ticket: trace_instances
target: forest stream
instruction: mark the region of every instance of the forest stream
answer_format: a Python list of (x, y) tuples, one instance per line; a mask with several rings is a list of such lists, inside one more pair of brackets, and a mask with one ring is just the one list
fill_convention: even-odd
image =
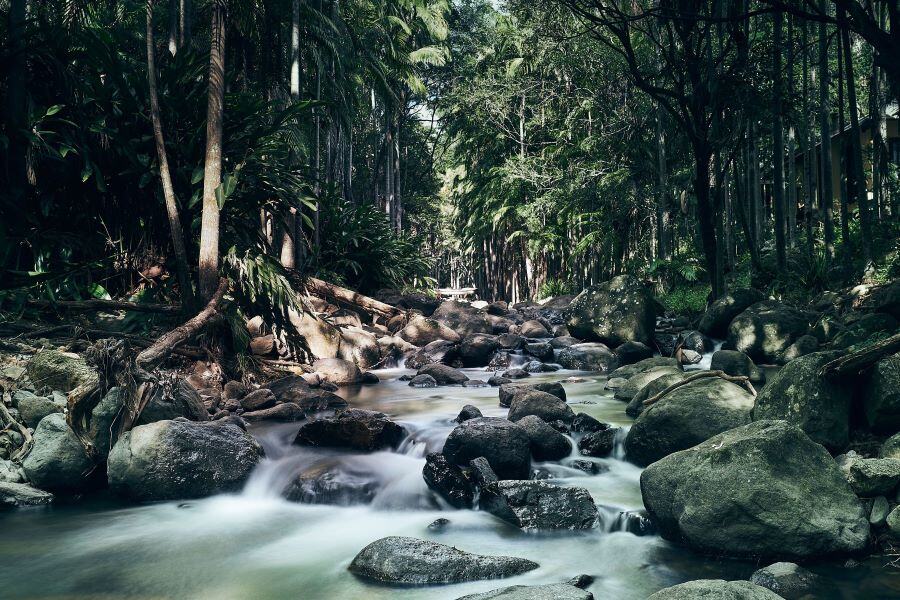
[[(608, 458), (586, 458), (600, 465), (600, 474), (590, 475), (570, 465), (573, 460), (585, 460), (575, 448), (570, 459), (532, 465), (555, 485), (586, 487), (600, 509), (600, 526), (583, 532), (527, 533), (479, 510), (455, 510), (437, 505), (422, 478), (425, 452), (439, 450), (455, 424), (452, 419), (466, 403), (477, 406), (485, 416), (504, 416), (495, 387), (412, 388), (398, 378), (410, 369), (379, 370), (380, 384), (341, 390), (351, 406), (388, 413), (410, 433), (397, 450), (364, 454), (291, 445), (300, 423), (258, 424), (249, 429), (265, 448), (267, 458), (257, 467), (241, 493), (197, 500), (124, 506), (107, 494), (49, 508), (25, 509), (5, 514), (0, 521), (0, 574), (4, 597), (256, 599), (281, 598), (453, 598), (509, 585), (563, 582), (584, 572), (596, 578), (588, 589), (599, 599), (638, 599), (667, 586), (693, 579), (747, 579), (760, 565), (734, 560), (705, 558), (673, 545), (654, 534), (638, 535), (629, 531), (627, 514), (643, 509), (639, 483), (641, 469), (623, 460), (620, 447)], [(353, 576), (346, 568), (357, 552), (372, 541), (393, 534), (432, 540), (478, 554), (521, 556), (540, 563), (539, 569), (516, 577), (439, 586), (397, 588), (380, 586)], [(900, 580), (892, 570), (882, 568), (883, 557), (874, 557), (853, 568), (834, 569), (828, 563), (810, 566), (824, 578), (817, 598), (885, 598), (900, 595)], [(591, 373), (561, 371), (533, 376), (529, 381), (563, 381), (572, 409), (625, 428), (633, 421), (605, 387), (607, 376)], [(299, 471), (325, 467), (344, 491), (298, 503), (283, 500), (281, 490)], [(466, 369), (473, 380), (485, 376), (482, 369)], [(441, 517), (450, 521), (440, 529), (428, 526)], [(707, 354), (696, 368), (709, 365)]]

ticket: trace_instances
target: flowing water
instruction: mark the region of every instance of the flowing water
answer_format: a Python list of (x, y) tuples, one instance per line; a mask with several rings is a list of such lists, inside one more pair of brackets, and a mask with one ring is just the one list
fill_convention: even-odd
[[(608, 459), (595, 459), (603, 472), (592, 476), (567, 465), (575, 456), (557, 463), (536, 466), (556, 484), (587, 487), (601, 508), (601, 527), (585, 533), (526, 534), (481, 511), (448, 509), (437, 504), (421, 479), (425, 452), (439, 450), (453, 426), (452, 420), (465, 403), (478, 406), (486, 416), (505, 416), (506, 410), (498, 407), (496, 387), (414, 389), (396, 378), (407, 370), (380, 371), (381, 384), (341, 392), (353, 406), (386, 412), (412, 432), (398, 451), (357, 454), (292, 446), (291, 442), (300, 424), (261, 425), (250, 430), (265, 447), (267, 459), (257, 468), (242, 493), (191, 501), (128, 506), (104, 494), (44, 509), (19, 510), (0, 516), (0, 598), (86, 598), (297, 599), (453, 598), (506, 585), (561, 582), (583, 572), (597, 577), (590, 589), (598, 599), (640, 599), (665, 586), (697, 578), (746, 578), (760, 565), (699, 557), (654, 535), (638, 536), (624, 530), (622, 513), (643, 508), (639, 487), (640, 469), (622, 460), (620, 451)], [(404, 535), (430, 539), (476, 553), (527, 556), (541, 565), (537, 570), (511, 579), (428, 587), (388, 588), (361, 581), (346, 570), (355, 553), (372, 541), (386, 535)], [(900, 598), (900, 575), (881, 566), (887, 560), (875, 557), (854, 568), (814, 567), (827, 578), (823, 598)], [(562, 380), (573, 408), (615, 425), (629, 426), (623, 405), (604, 390), (605, 376), (559, 372), (532, 377), (529, 381)], [(329, 485), (307, 490), (307, 504), (282, 500), (278, 493), (299, 473), (330, 473)], [(450, 521), (442, 531), (431, 531), (428, 525), (440, 517)], [(486, 378), (484, 371), (471, 371), (471, 378)], [(351, 504), (363, 497), (366, 504)]]

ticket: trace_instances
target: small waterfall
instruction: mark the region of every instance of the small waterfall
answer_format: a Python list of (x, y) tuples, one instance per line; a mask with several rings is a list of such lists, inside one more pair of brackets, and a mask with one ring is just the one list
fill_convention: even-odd
[(613, 442), (613, 450), (611, 456), (616, 459), (621, 460), (625, 460), (625, 440), (630, 429), (630, 426), (623, 426), (618, 429), (615, 435)]
[(655, 529), (646, 511), (642, 510), (623, 510), (617, 507), (602, 505), (598, 505), (599, 521), (600, 527), (605, 533), (622, 532), (631, 533), (638, 536), (651, 535), (655, 533)]

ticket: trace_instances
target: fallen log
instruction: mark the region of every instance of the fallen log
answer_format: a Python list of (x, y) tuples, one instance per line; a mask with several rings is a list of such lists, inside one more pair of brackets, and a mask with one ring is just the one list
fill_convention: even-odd
[(884, 357), (900, 352), (900, 334), (896, 334), (888, 338), (857, 351), (848, 354), (828, 362), (819, 369), (819, 376), (831, 378), (847, 375), (858, 375), (867, 370)]
[(719, 369), (714, 371), (701, 371), (695, 374), (690, 375), (679, 381), (674, 383), (655, 395), (643, 401), (642, 405), (646, 407), (651, 405), (657, 402), (669, 393), (682, 386), (702, 378), (717, 377), (724, 379), (726, 381), (743, 386), (750, 393), (755, 397), (757, 394), (755, 389), (746, 376), (732, 376)]
[(354, 306), (376, 316), (386, 319), (405, 314), (405, 311), (354, 291), (313, 277), (308, 277), (305, 281), (306, 289), (311, 294), (331, 299)]
[(129, 301), (122, 301), (98, 299), (80, 301), (66, 301), (28, 300), (26, 305), (43, 310), (54, 309), (59, 309), (73, 311), (110, 311), (123, 310), (127, 311), (170, 314), (179, 314), (182, 309), (180, 305), (175, 305), (140, 303)]

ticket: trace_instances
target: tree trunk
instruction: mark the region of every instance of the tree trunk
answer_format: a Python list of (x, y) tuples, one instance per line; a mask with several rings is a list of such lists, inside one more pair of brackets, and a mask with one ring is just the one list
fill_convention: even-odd
[(848, 193), (852, 193), (857, 203), (860, 216), (861, 238), (864, 257), (868, 263), (872, 258), (871, 240), (872, 236), (871, 221), (868, 198), (862, 165), (861, 134), (852, 56), (849, 32), (846, 21), (846, 16), (843, 10), (839, 10), (839, 17), (845, 68), (850, 119), (850, 146), (852, 153), (853, 180), (854, 185), (852, 190), (848, 189)]
[(175, 257), (176, 269), (184, 307), (188, 311), (192, 310), (194, 303), (192, 283), (190, 279), (187, 256), (180, 219), (178, 203), (175, 194), (168, 162), (161, 120), (156, 78), (155, 49), (153, 26), (153, 12), (154, 0), (148, 0), (146, 8), (146, 40), (149, 94), (150, 98), (151, 118), (159, 164), (160, 176)]
[(192, 0), (180, 0), (179, 21), (179, 49), (191, 44), (192, 10)]
[(28, 182), (27, 175), (27, 155), (28, 143), (23, 133), (26, 126), (26, 52), (25, 39), (26, 17), (26, 0), (12, 0), (10, 5), (9, 20), (9, 63), (7, 97), (7, 113), (6, 117), (8, 141), (8, 170), (11, 198), (15, 204), (23, 203)]
[(178, 23), (179, 25), (178, 4), (179, 0), (169, 0), (169, 25), (168, 48), (170, 54), (174, 56), (177, 52), (178, 48)]
[[(818, 29), (819, 63), (819, 93), (820, 105), (819, 109), (820, 131), (820, 177), (819, 198), (821, 215), (824, 225), (825, 254), (826, 262), (830, 266), (834, 258), (833, 192), (832, 173), (831, 140), (828, 51), (828, 36), (826, 23), (820, 21)], [(826, 0), (819, 0), (819, 8), (822, 13), (827, 13)]]
[[(300, 0), (292, 0), (292, 12), (290, 46), (290, 93), (292, 101), (297, 102), (300, 96), (300, 55), (299, 51), (300, 23)], [(295, 241), (298, 235), (298, 221), (296, 209), (288, 208), (284, 216), (284, 232), (282, 238), (280, 254), (280, 263), (287, 268), (292, 268), (296, 266), (297, 245)]]
[(209, 73), (205, 163), (202, 208), (199, 271), (200, 293), (204, 300), (210, 299), (214, 293), (219, 279), (219, 260), (220, 210), (216, 192), (221, 183), (222, 151), (222, 125), (224, 106), (225, 72), (225, 30), (226, 4), (225, 0), (212, 0), (210, 66)]
[(719, 266), (719, 250), (716, 237), (716, 222), (717, 218), (710, 193), (710, 167), (712, 154), (708, 144), (703, 141), (697, 140), (693, 142), (694, 160), (694, 177), (695, 193), (697, 198), (698, 220), (699, 229), (706, 267), (709, 276), (713, 298), (718, 298), (725, 292)]
[(805, 229), (807, 241), (807, 254), (810, 260), (813, 258), (814, 252), (813, 226), (814, 212), (814, 180), (811, 135), (812, 137), (812, 127), (809, 120), (810, 111), (809, 106), (809, 52), (808, 48), (809, 42), (808, 27), (805, 20), (801, 20), (801, 36), (803, 52), (802, 59), (802, 113), (801, 126), (804, 179), (804, 203)]
[(664, 112), (661, 106), (657, 105), (656, 126), (657, 150), (658, 180), (656, 215), (657, 225), (657, 255), (659, 259), (664, 260), (668, 259), (668, 189), (665, 133), (663, 126), (663, 120)]
[(784, 151), (782, 105), (782, 44), (783, 12), (777, 9), (773, 14), (773, 106), (772, 140), (773, 180), (773, 195), (777, 267), (779, 271), (784, 271), (786, 264), (785, 222), (783, 157)]
[[(853, 158), (850, 152), (849, 141), (844, 133), (846, 128), (844, 91), (845, 71), (843, 53), (841, 47), (843, 41), (839, 38), (838, 45), (837, 81), (838, 85), (838, 123), (840, 156), (843, 162), (839, 169), (839, 204), (841, 223), (841, 239), (845, 249), (849, 250), (850, 242), (849, 223), (850, 219), (849, 202), (848, 197), (853, 176), (851, 165)], [(849, 251), (845, 251), (843, 256), (847, 265), (853, 259)]]
[[(795, 156), (797, 152), (797, 131), (795, 117), (791, 115), (788, 125), (788, 139), (787, 162), (788, 168), (786, 190), (786, 206), (787, 210), (786, 221), (786, 232), (787, 242), (790, 248), (794, 249), (796, 241), (798, 197), (797, 173)], [(787, 49), (788, 55), (787, 64), (788, 102), (793, 104), (795, 95), (795, 58), (794, 41), (795, 37), (794, 26), (795, 18), (791, 15), (788, 22), (788, 30)]]

